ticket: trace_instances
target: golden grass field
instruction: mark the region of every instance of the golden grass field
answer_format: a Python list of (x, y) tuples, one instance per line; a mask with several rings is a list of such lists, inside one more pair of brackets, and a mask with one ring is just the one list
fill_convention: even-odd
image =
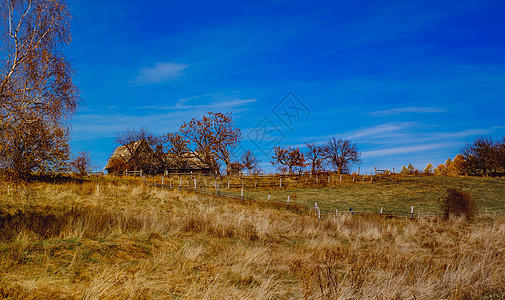
[[(0, 297), (14, 299), (308, 299), (503, 299), (505, 295), (505, 217), (481, 212), (472, 223), (462, 218), (443, 219), (439, 218), (386, 218), (368, 214), (352, 216), (348, 214), (317, 219), (311, 212), (276, 203), (242, 201), (151, 187), (138, 182), (96, 182), (54, 184), (34, 183), (15, 188), (4, 185), (0, 188)], [(479, 185), (471, 179), (462, 178), (462, 189), (480, 187), (472, 193), (481, 206), (504, 194), (503, 181), (481, 181)], [(443, 197), (444, 181), (439, 189), (432, 181), (440, 177), (386, 183), (400, 190), (412, 191), (400, 185), (434, 185), (442, 194), (433, 193), (433, 197)], [(339, 187), (320, 187), (321, 200), (327, 190)], [(359, 191), (343, 191), (351, 196)], [(398, 192), (395, 196), (408, 198)], [(276, 191), (288, 192), (289, 188)]]

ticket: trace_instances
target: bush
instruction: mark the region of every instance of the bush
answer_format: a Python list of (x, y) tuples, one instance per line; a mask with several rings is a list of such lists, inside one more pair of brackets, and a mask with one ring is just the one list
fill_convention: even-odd
[(453, 188), (449, 188), (447, 191), (447, 196), (442, 203), (442, 209), (444, 213), (445, 218), (449, 218), (449, 215), (454, 215), (459, 216), (464, 215), (467, 219), (471, 219), (474, 217), (476, 210), (476, 206), (475, 202), (472, 198), (467, 192)]

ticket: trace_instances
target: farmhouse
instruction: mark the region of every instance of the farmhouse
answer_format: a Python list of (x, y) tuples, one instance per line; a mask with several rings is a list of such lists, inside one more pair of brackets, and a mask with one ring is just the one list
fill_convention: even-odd
[(161, 146), (154, 151), (146, 140), (141, 140), (116, 148), (104, 169), (110, 174), (123, 174), (126, 170), (135, 171), (143, 170), (143, 173), (152, 175), (161, 174), (166, 172), (175, 173), (185, 173), (206, 174), (211, 172), (210, 167), (206, 164), (198, 159), (196, 153), (192, 152), (185, 153), (180, 157), (175, 157), (163, 152)]

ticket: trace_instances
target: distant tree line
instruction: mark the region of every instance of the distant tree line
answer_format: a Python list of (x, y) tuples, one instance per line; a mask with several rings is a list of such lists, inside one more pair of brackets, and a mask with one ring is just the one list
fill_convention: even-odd
[(469, 144), (467, 144), (461, 149), (461, 153), (456, 155), (453, 159), (450, 158), (446, 160), (445, 164), (440, 164), (434, 167), (430, 162), (423, 171), (418, 171), (411, 163), (407, 167), (403, 166), (401, 172), (403, 174), (418, 174), (444, 176), (455, 176), (459, 175), (478, 176), (505, 176), (505, 137), (500, 141), (494, 141), (488, 137), (479, 137)]
[(329, 167), (339, 174), (349, 173), (351, 166), (361, 163), (361, 154), (358, 150), (357, 144), (349, 140), (341, 139), (337, 139), (334, 137), (327, 142), (321, 145), (317, 145), (313, 142), (309, 142), (305, 143), (306, 151), (304, 152), (298, 148), (286, 147), (275, 147), (271, 165), (277, 165), (278, 170), (283, 173), (289, 173), (300, 172), (309, 166), (312, 173), (316, 173), (325, 171), (325, 167)]

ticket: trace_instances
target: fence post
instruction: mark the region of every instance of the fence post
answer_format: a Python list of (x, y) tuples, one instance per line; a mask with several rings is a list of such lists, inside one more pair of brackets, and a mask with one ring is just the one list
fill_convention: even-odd
[(336, 209), (336, 217), (338, 217), (338, 209)]
[(352, 179), (353, 183), (355, 180), (355, 175), (353, 174)]
[(380, 211), (380, 215), (382, 215), (383, 211), (383, 207), (381, 207)]
[(280, 177), (280, 181), (279, 186), (281, 189), (282, 185), (282, 177)]
[(241, 192), (241, 199), (244, 200), (244, 190), (242, 187)]
[(288, 194), (287, 199), (287, 203), (290, 203), (290, 196)]
[(179, 188), (179, 192), (182, 188), (182, 177), (180, 177)]
[(244, 181), (242, 179), (242, 188), (244, 188)]
[(320, 210), (318, 206), (317, 202), (315, 202), (315, 209), (318, 215), (319, 220), (320, 218)]
[(411, 206), (411, 218), (413, 218), (413, 214), (414, 206)]
[(363, 174), (362, 178), (362, 182), (364, 182), (365, 174)]
[(342, 183), (342, 175), (340, 175), (340, 183)]
[(267, 200), (269, 201), (271, 198), (271, 194), (269, 191), (268, 194)]
[(328, 176), (328, 183), (330, 183), (330, 176)]
[(194, 187), (195, 193), (197, 189), (197, 185), (196, 178), (193, 179), (194, 183)]
[(172, 189), (172, 179), (170, 179), (170, 189)]
[(255, 189), (257, 186), (257, 180), (255, 180)]

